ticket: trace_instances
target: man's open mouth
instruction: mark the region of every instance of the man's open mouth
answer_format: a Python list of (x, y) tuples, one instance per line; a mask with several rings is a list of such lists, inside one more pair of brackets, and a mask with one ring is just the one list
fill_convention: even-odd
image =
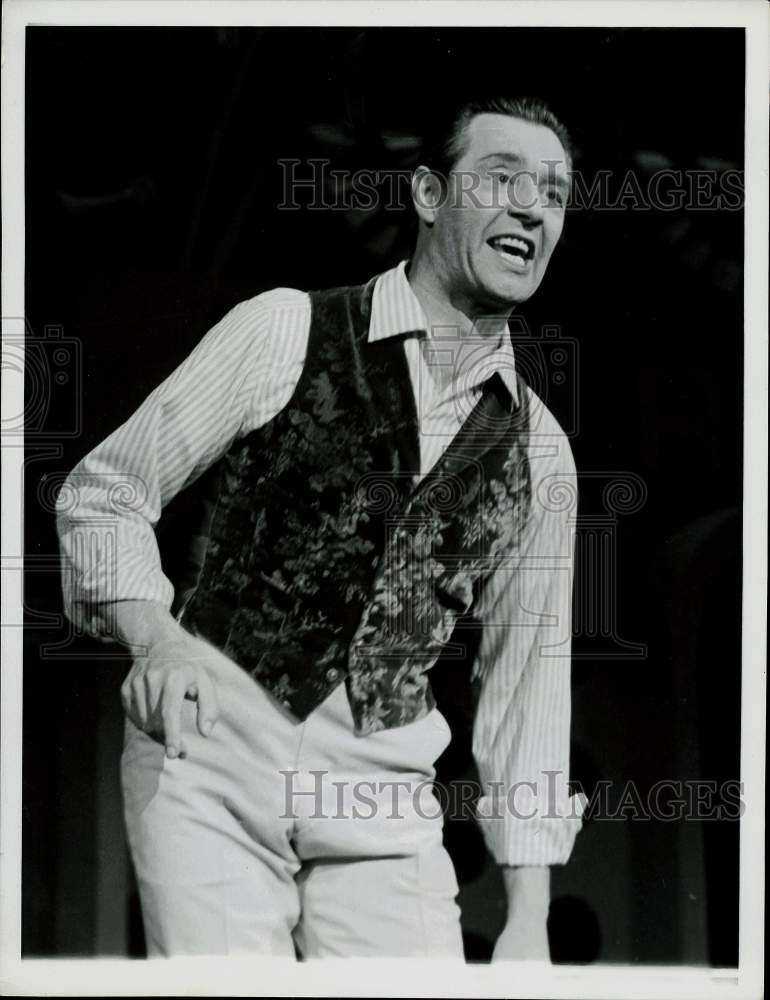
[(511, 258), (511, 262), (523, 264), (529, 261), (534, 257), (535, 247), (534, 242), (525, 237), (510, 235), (503, 235), (490, 238), (487, 242), (492, 249)]

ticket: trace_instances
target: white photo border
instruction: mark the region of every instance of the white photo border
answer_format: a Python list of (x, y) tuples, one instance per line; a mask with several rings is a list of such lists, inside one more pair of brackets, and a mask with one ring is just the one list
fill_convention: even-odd
[[(746, 32), (745, 378), (743, 636), (741, 776), (745, 784), (746, 812), (741, 821), (740, 933), (739, 970), (683, 967), (492, 965), (459, 966), (455, 963), (352, 959), (305, 963), (273, 959), (115, 960), (21, 959), (21, 871), (22, 637), (19, 628), (2, 628), (2, 686), (0, 783), (0, 991), (4, 994), (106, 995), (548, 997), (716, 997), (759, 998), (763, 992), (764, 875), (764, 805), (767, 530), (768, 130), (768, 9), (763, 0), (624, 0), (501, 2), (497, 0), (391, 0), (384, 2), (309, 0), (218, 0), (6, 0), (2, 13), (2, 236), (2, 316), (24, 317), (24, 89), (26, 25), (270, 25), (630, 27), (744, 27)], [(21, 621), (22, 495), (23, 449), (2, 445), (2, 611), (4, 621)], [(23, 412), (23, 373), (2, 366), (3, 416)]]

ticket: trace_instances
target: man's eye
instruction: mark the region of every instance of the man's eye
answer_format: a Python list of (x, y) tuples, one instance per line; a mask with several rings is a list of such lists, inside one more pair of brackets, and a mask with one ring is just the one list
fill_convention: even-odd
[(555, 205), (558, 207), (564, 207), (566, 203), (566, 198), (564, 192), (560, 189), (555, 188), (546, 190), (546, 199), (548, 204)]
[(493, 171), (492, 174), (493, 178), (501, 183), (505, 184), (509, 183), (511, 179), (511, 175), (503, 171)]

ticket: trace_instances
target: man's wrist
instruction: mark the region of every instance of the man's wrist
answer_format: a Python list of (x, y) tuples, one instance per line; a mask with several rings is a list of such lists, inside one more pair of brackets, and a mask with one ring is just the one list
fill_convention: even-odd
[(520, 915), (533, 919), (547, 919), (550, 902), (550, 868), (546, 866), (514, 866), (502, 865), (502, 872), (508, 904), (508, 919)]
[(119, 642), (128, 647), (135, 653), (140, 653), (142, 648), (148, 649), (162, 641), (179, 639), (183, 636), (184, 630), (164, 605), (156, 601), (128, 600), (107, 603), (100, 605), (99, 611), (104, 620), (109, 633)]

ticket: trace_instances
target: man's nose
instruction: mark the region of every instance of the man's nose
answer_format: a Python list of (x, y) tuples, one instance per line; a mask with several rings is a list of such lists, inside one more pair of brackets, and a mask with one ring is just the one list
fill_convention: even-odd
[(519, 171), (509, 186), (508, 205), (509, 214), (526, 218), (532, 222), (542, 221), (544, 209), (536, 178), (529, 171)]

